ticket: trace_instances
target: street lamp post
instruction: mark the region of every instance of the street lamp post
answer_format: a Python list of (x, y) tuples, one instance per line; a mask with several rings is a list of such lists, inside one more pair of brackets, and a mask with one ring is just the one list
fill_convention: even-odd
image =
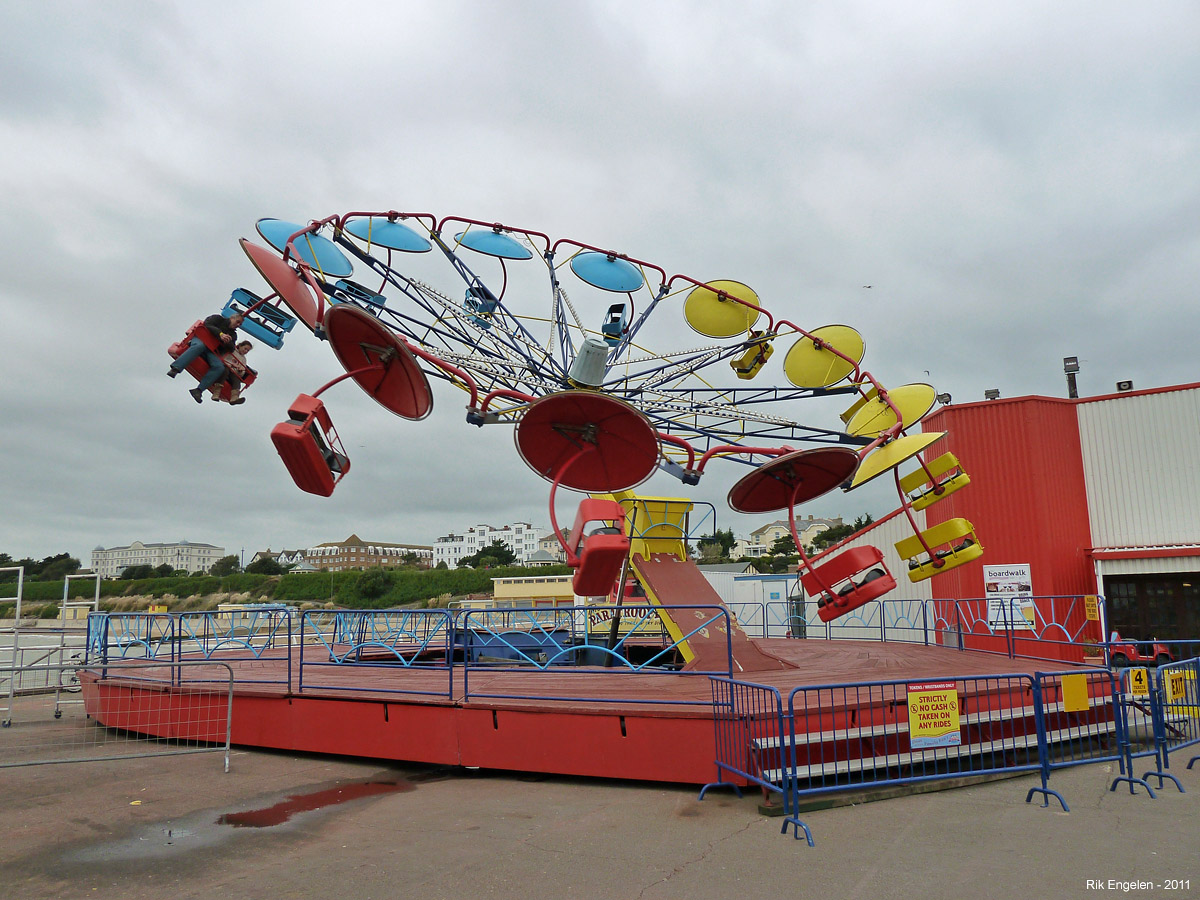
[(1079, 362), (1077, 357), (1067, 357), (1063, 359), (1064, 373), (1066, 374), (1068, 391), (1068, 398), (1073, 399), (1078, 399), (1076, 379), (1076, 374), (1079, 370)]

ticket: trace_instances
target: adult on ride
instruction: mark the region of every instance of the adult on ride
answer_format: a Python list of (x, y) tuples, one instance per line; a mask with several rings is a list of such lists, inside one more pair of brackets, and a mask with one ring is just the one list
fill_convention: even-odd
[(189, 343), (188, 347), (169, 367), (168, 376), (174, 378), (197, 358), (203, 357), (209, 368), (196, 388), (189, 391), (195, 402), (202, 403), (203, 393), (215, 383), (224, 377), (227, 367), (220, 356), (233, 350), (237, 344), (237, 329), (244, 320), (244, 315), (236, 312), (228, 317), (220, 314), (211, 315), (205, 319), (203, 324), (216, 338), (221, 349), (220, 353), (214, 352), (198, 337), (193, 337)]

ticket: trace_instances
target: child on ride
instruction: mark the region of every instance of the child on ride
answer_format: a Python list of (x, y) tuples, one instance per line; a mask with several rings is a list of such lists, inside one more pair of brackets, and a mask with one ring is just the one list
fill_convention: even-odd
[(234, 349), (225, 354), (221, 358), (226, 370), (224, 378), (211, 386), (210, 390), (214, 400), (221, 400), (222, 389), (226, 381), (229, 385), (230, 390), (228, 402), (232, 405), (239, 405), (245, 402), (245, 398), (239, 395), (246, 375), (249, 370), (246, 360), (246, 355), (252, 348), (251, 341), (240, 341)]

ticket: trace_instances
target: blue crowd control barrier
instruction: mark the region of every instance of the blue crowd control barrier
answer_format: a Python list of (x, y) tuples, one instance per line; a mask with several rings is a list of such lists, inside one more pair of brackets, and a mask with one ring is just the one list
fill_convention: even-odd
[(1000, 674), (947, 679), (943, 682), (888, 681), (795, 688), (789, 695), (787, 709), (789, 770), (782, 775), (794, 809), (800, 797), (872, 786), (901, 784), (1006, 771), (1036, 771), (1039, 738), (1033, 678), (1027, 675)]
[(1068, 813), (1069, 807), (1062, 795), (1047, 785), (1054, 770), (1103, 761), (1122, 761), (1123, 709), (1114, 676), (1106, 669), (1087, 669), (1069, 673), (1036, 673), (1034, 696), (1037, 709), (1039, 770), (1041, 777), (1041, 788), (1031, 788), (1026, 797), (1027, 804), (1036, 792), (1043, 795), (1043, 807), (1048, 806), (1050, 797), (1054, 796)]
[(1161, 683), (1151, 685), (1149, 700), (1153, 730), (1153, 738), (1152, 749), (1141, 755), (1148, 757), (1153, 756), (1155, 763), (1155, 770), (1143, 773), (1142, 781), (1152, 778), (1157, 778), (1160, 791), (1169, 779), (1182, 794), (1186, 791), (1177, 777), (1166, 771), (1167, 764), (1166, 751), (1167, 735), (1166, 731), (1167, 723), (1164, 708), (1165, 703)]
[[(727, 678), (712, 677), (717, 779), (703, 788), (701, 798), (711, 788), (749, 783), (783, 797), (784, 833), (793, 826), (798, 840), (801, 828), (812, 846), (812, 832), (797, 816), (803, 797), (890, 785), (1011, 772), (1038, 772), (1042, 784), (1029, 789), (1025, 802), (1042, 793), (1045, 807), (1052, 796), (1069, 812), (1065, 798), (1048, 784), (1053, 772), (1067, 767), (1116, 760), (1122, 771), (1109, 790), (1122, 782), (1143, 786), (1154, 796), (1149, 784), (1131, 773), (1134, 758), (1156, 755), (1167, 725), (1175, 720), (1174, 750), (1195, 741), (1195, 731), (1178, 729), (1180, 711), (1197, 701), (1196, 693), (1172, 694), (1172, 702), (1160, 707), (1152, 692), (1146, 705), (1155, 739), (1146, 741), (1150, 749), (1136, 750), (1138, 720), (1129, 716), (1136, 708), (1108, 669), (1081, 669), (1069, 672), (951, 677), (941, 681), (883, 681), (797, 687), (789, 693), (786, 711), (776, 688)], [(1166, 754), (1158, 753), (1159, 769), (1146, 777), (1174, 778), (1165, 772)]]
[[(1130, 795), (1135, 794), (1137, 785), (1143, 786), (1151, 798), (1157, 797), (1146, 778), (1151, 776), (1158, 777), (1160, 790), (1166, 778), (1171, 778), (1183, 790), (1177, 779), (1163, 774), (1157, 732), (1160, 722), (1159, 700), (1153, 678), (1145, 668), (1134, 667), (1122, 670), (1116, 676), (1119, 694), (1120, 714), (1118, 718), (1121, 755), (1120, 760), (1120, 774), (1110, 786), (1110, 791), (1115, 791), (1118, 784), (1124, 782), (1129, 785)], [(1133, 760), (1155, 757), (1156, 771), (1141, 778), (1135, 776)]]
[[(1161, 706), (1162, 720), (1156, 732), (1160, 741), (1162, 768), (1169, 768), (1170, 754), (1200, 743), (1200, 656), (1159, 667), (1157, 672), (1158, 686), (1162, 700)], [(1200, 756), (1192, 756), (1186, 766), (1189, 770)]]
[(815, 846), (811, 830), (795, 813), (789, 804), (790, 799), (782, 775), (789, 768), (788, 737), (784, 729), (783, 703), (780, 691), (775, 687), (710, 675), (715, 733), (717, 781), (704, 785), (699, 794), (701, 801), (711, 788), (729, 786), (741, 797), (740, 785), (725, 778), (727, 773), (759, 786), (766, 794), (780, 793), (785, 815), (783, 831), (790, 825), (804, 832), (809, 846)]
[[(1184, 788), (1177, 778), (1169, 773), (1171, 753), (1200, 743), (1200, 658), (1193, 658), (1184, 661), (1161, 665), (1150, 678), (1148, 700), (1153, 728), (1154, 752), (1147, 751), (1140, 755), (1155, 757), (1155, 771), (1144, 774), (1143, 779), (1158, 778), (1160, 790), (1168, 777), (1182, 793)], [(1193, 757), (1188, 764), (1189, 769), (1197, 757)]]

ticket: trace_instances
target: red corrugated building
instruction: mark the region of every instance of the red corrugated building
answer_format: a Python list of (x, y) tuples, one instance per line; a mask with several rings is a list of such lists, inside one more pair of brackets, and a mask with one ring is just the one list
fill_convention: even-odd
[(927, 508), (928, 526), (960, 515), (972, 522), (985, 549), (984, 557), (932, 579), (932, 596), (961, 599), (984, 595), (983, 565), (1030, 564), (1035, 596), (1098, 594), (1105, 595), (1111, 625), (1127, 636), (1177, 638), (1200, 635), (1200, 383), (1071, 400), (1032, 396), (940, 407), (923, 422), (924, 430), (949, 432), (929, 453), (954, 452), (970, 476), (971, 484)]

